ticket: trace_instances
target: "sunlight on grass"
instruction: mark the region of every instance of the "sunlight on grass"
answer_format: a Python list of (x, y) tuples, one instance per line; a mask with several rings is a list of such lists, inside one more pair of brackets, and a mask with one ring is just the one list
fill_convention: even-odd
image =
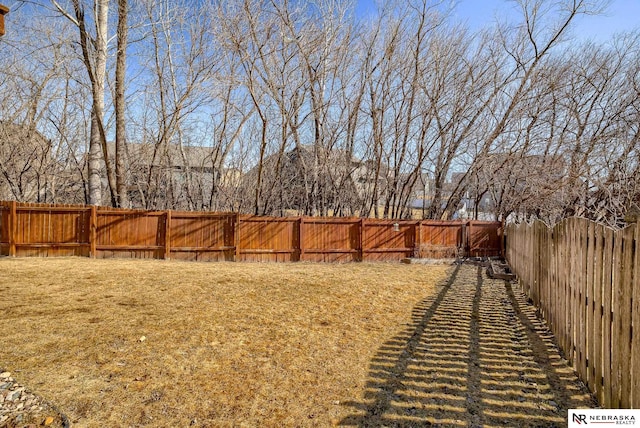
[(351, 411), (340, 403), (363, 395), (372, 358), (385, 341), (411, 320), (413, 305), (433, 292), (435, 284), (446, 278), (447, 268), (442, 266), (387, 264), (281, 264), (187, 263), (144, 260), (95, 260), (70, 258), (66, 259), (0, 259), (0, 329), (3, 333), (3, 349), (0, 353), (0, 365), (15, 373), (22, 382), (59, 406), (73, 422), (85, 426), (149, 425), (158, 426), (216, 425), (329, 426)]

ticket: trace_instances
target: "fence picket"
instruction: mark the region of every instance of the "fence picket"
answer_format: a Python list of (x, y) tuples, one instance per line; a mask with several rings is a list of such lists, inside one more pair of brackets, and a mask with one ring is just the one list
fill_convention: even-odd
[(619, 348), (615, 351), (619, 356), (619, 364), (618, 369), (619, 377), (620, 397), (619, 406), (622, 408), (629, 408), (631, 404), (630, 376), (631, 370), (631, 340), (632, 324), (631, 301), (633, 294), (632, 285), (634, 246), (635, 225), (618, 232), (622, 234), (623, 241), (622, 268), (618, 291), (618, 300), (617, 304), (619, 315), (617, 325), (619, 340)]
[(593, 285), (594, 281), (595, 259), (595, 223), (587, 222), (586, 249), (586, 324), (585, 336), (586, 344), (586, 381), (590, 390), (595, 390), (594, 375), (593, 367), (595, 350), (593, 333), (595, 329), (594, 300), (594, 289)]
[(578, 314), (579, 318), (578, 339), (578, 357), (581, 378), (587, 383), (588, 382), (587, 363), (588, 348), (587, 335), (588, 282), (588, 269), (587, 265), (588, 249), (588, 240), (587, 236), (588, 232), (588, 222), (584, 219), (578, 219), (579, 239), (578, 248), (579, 280), (579, 310)]
[(621, 300), (623, 293), (621, 289), (623, 286), (622, 282), (623, 274), (623, 232), (617, 231), (614, 235), (614, 245), (613, 260), (611, 298), (611, 310), (613, 314), (611, 322), (611, 372), (611, 408), (619, 408), (621, 400), (621, 356), (620, 352), (622, 347), (621, 341), (623, 340), (621, 333), (620, 325), (622, 320), (621, 313), (622, 302)]
[(594, 245), (595, 247), (593, 289), (593, 315), (594, 315), (592, 336), (593, 340), (593, 384), (594, 388), (592, 390), (600, 400), (603, 392), (602, 381), (603, 371), (602, 367), (603, 355), (603, 336), (602, 332), (603, 312), (603, 273), (604, 261), (603, 257), (604, 247), (604, 229), (602, 225), (594, 224)]
[(640, 408), (640, 250), (639, 246), (640, 238), (640, 221), (635, 224), (635, 256), (634, 260), (633, 291), (632, 297), (633, 301), (632, 312), (632, 327), (635, 331), (631, 338), (632, 342), (630, 362), (632, 362), (630, 387), (631, 389), (631, 407), (636, 409)]
[(612, 280), (614, 245), (614, 234), (612, 229), (606, 229), (605, 234), (605, 245), (604, 254), (605, 260), (604, 264), (603, 285), (603, 306), (602, 308), (603, 314), (603, 400), (601, 403), (605, 408), (610, 408), (612, 396), (611, 367), (611, 343), (612, 303)]

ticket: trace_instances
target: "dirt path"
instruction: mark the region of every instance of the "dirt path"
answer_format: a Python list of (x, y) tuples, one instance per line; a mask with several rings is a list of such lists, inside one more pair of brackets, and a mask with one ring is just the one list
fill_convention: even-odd
[(363, 402), (347, 403), (353, 407), (354, 414), (340, 421), (342, 425), (403, 427), (425, 426), (514, 427), (566, 427), (567, 408), (594, 407), (595, 403), (559, 354), (551, 333), (536, 316), (535, 311), (518, 288), (507, 281), (489, 279), (481, 267), (465, 264), (455, 267), (447, 283), (442, 285), (435, 294), (414, 307), (411, 323), (401, 332), (382, 346), (371, 363), (369, 378)]

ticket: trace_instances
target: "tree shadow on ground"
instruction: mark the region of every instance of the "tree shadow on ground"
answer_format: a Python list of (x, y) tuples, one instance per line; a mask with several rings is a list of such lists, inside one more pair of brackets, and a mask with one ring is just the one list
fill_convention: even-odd
[(592, 407), (596, 404), (564, 360), (560, 357), (552, 335), (521, 292), (513, 289), (510, 282), (486, 278), (481, 266), (456, 265), (447, 281), (430, 297), (422, 301), (413, 309), (412, 320), (403, 331), (382, 345), (372, 360), (363, 400), (345, 403), (354, 413), (341, 420), (339, 425), (366, 427), (469, 426), (566, 427), (567, 408)]

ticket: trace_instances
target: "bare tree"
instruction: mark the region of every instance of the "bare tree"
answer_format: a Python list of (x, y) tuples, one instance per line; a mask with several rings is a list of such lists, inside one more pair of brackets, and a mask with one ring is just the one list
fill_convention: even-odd
[(56, 200), (56, 194), (73, 183), (74, 190), (82, 201), (82, 181), (74, 180), (66, 173), (71, 166), (68, 153), (78, 149), (76, 142), (63, 139), (67, 120), (72, 114), (73, 101), (82, 88), (76, 84), (66, 59), (71, 55), (71, 42), (66, 36), (65, 27), (57, 22), (53, 23), (36, 16), (29, 19), (23, 19), (21, 15), (30, 13), (17, 7), (14, 11), (16, 19), (16, 30), (3, 39), (3, 56), (11, 66), (0, 71), (0, 86), (2, 97), (0, 104), (0, 188), (1, 198), (30, 202), (51, 202)]
[[(496, 82), (495, 90), (500, 92), (500, 102), (495, 104), (491, 110), (492, 121), (486, 137), (477, 142), (476, 154), (467, 171), (473, 171), (481, 166), (484, 161), (492, 151), (503, 151), (503, 137), (508, 129), (511, 121), (518, 121), (520, 109), (530, 93), (535, 87), (535, 74), (544, 66), (547, 59), (560, 44), (566, 41), (568, 31), (578, 15), (602, 13), (607, 1), (568, 0), (551, 5), (540, 0), (517, 0), (517, 4), (522, 12), (522, 22), (515, 27), (503, 26), (499, 27), (499, 39), (509, 60), (501, 69), (504, 78)], [(450, 213), (455, 210), (463, 194), (462, 189), (457, 187), (453, 192), (447, 203), (446, 211)]]
[(88, 163), (89, 175), (89, 204), (102, 204), (101, 157), (104, 162), (112, 205), (117, 206), (115, 183), (108, 152), (104, 122), (106, 69), (108, 50), (108, 34), (109, 0), (95, 0), (92, 19), (94, 33), (91, 32), (86, 14), (86, 5), (79, 0), (71, 0), (72, 11), (67, 10), (64, 6), (56, 0), (50, 1), (59, 13), (73, 23), (77, 29), (81, 55), (89, 80), (92, 95), (91, 128)]
[[(419, 0), (384, 2), (377, 14), (360, 21), (354, 16), (353, 3), (335, 0), (235, 0), (207, 3), (123, 0), (117, 2), (117, 18), (109, 16), (109, 0), (52, 0), (21, 3), (34, 15), (33, 24), (47, 29), (45, 38), (29, 38), (29, 30), (3, 38), (15, 67), (0, 71), (0, 88), (7, 94), (0, 105), (2, 128), (0, 192), (19, 200), (76, 201), (151, 208), (230, 209), (263, 214), (358, 215), (391, 218), (411, 217), (419, 190), (423, 217), (444, 218), (488, 212), (497, 217), (541, 218), (551, 222), (569, 215), (581, 215), (618, 225), (639, 207), (639, 73), (638, 34), (625, 34), (607, 43), (576, 44), (568, 37), (576, 16), (602, 12), (606, 0), (516, 0), (521, 18), (474, 32), (451, 20), (448, 2)], [(51, 11), (66, 19), (37, 20)], [(29, 48), (28, 54), (17, 50), (18, 43)]]

